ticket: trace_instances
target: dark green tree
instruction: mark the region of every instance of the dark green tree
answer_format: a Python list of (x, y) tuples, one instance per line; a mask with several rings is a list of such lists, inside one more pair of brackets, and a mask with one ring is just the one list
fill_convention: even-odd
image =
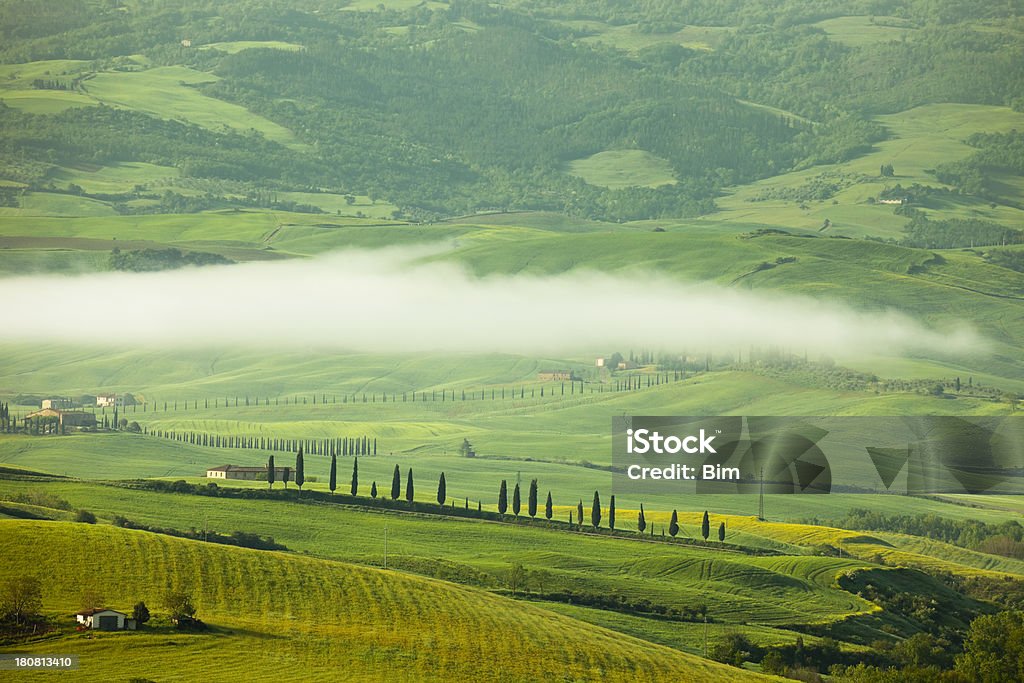
[(353, 458), (353, 467), (350, 485), (350, 494), (354, 496), (358, 495), (358, 458)]
[(710, 525), (709, 516), (707, 511), (705, 511), (703, 517), (701, 525), (701, 532), (702, 536), (705, 541), (709, 538), (710, 532)]
[(412, 503), (414, 499), (414, 491), (413, 472), (411, 466), (407, 473), (407, 479), (405, 495), (407, 502)]
[(502, 480), (500, 485), (498, 499), (498, 511), (500, 515), (504, 515), (506, 512), (508, 507), (507, 492), (507, 485), (506, 480)]
[(643, 504), (641, 503), (640, 509), (638, 514), (638, 518), (637, 527), (639, 532), (642, 533), (644, 532), (647, 526), (644, 513)]
[(139, 626), (149, 621), (151, 616), (148, 608), (144, 601), (140, 601), (134, 605), (133, 609), (132, 618)]
[(581, 498), (577, 506), (577, 522), (581, 530), (582, 529), (584, 522), (583, 523), (584, 508)]
[(301, 489), (305, 481), (304, 476), (304, 462), (302, 445), (300, 444), (296, 457), (295, 468), (295, 482), (299, 489), (301, 494)]
[(332, 454), (331, 459), (331, 463), (329, 475), (329, 490), (333, 495), (337, 487), (337, 461), (336, 454)]
[(549, 490), (547, 497), (545, 507), (545, 516), (547, 520), (551, 520), (553, 516), (553, 506), (551, 493)]
[(445, 473), (441, 471), (439, 479), (437, 493), (437, 501), (439, 505), (443, 506), (447, 498)]
[(537, 513), (538, 503), (538, 483), (536, 479), (532, 479), (530, 485), (528, 493), (528, 513), (531, 518), (535, 518)]
[(591, 521), (592, 525), (595, 529), (599, 528), (602, 516), (600, 500), (598, 491), (595, 490), (591, 512)]
[(670, 521), (669, 526), (669, 534), (674, 538), (678, 533), (680, 528), (678, 522), (678, 515), (676, 510), (673, 510)]
[(193, 604), (191, 594), (184, 591), (178, 591), (168, 590), (163, 597), (163, 606), (167, 609), (172, 620), (176, 622), (182, 619), (189, 619), (195, 616), (196, 610)]
[(720, 542), (724, 542), (726, 535), (726, 529), (725, 522), (721, 522), (719, 526), (718, 533), (718, 539)]
[(396, 463), (394, 469), (391, 490), (391, 499), (396, 500), (401, 496), (401, 480), (399, 467)]
[(378, 493), (376, 484), (375, 480), (371, 483), (371, 488), (370, 492), (371, 498), (376, 499)]
[(39, 618), (42, 607), (42, 584), (39, 578), (26, 575), (8, 576), (0, 587), (0, 620), (11, 621), (20, 626)]
[(286, 466), (283, 468), (282, 479), (285, 489), (287, 489), (287, 486), (291, 478), (291, 469)]
[(972, 621), (964, 643), (964, 652), (956, 658), (955, 670), (969, 680), (984, 683), (999, 683), (1024, 680), (1024, 611), (1004, 611), (996, 614), (980, 616)]
[(608, 519), (609, 529), (615, 530), (615, 497), (613, 494), (610, 498), (608, 514)]
[(521, 505), (520, 487), (518, 481), (513, 489), (512, 508), (513, 514), (517, 517), (519, 516)]

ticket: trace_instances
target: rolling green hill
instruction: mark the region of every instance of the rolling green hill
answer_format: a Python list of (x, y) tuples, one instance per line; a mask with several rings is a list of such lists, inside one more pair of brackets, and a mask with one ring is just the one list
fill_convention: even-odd
[[(162, 630), (99, 635), (96, 639), (73, 634), (46, 638), (18, 648), (22, 652), (51, 652), (53, 647), (81, 657), (81, 670), (66, 677), (76, 680), (112, 680), (140, 676), (171, 680), (305, 680), (326, 676), (352, 681), (369, 677), (424, 680), (509, 680), (626, 678), (639, 681), (678, 680), (707, 681), (756, 680), (760, 677), (575, 621), (532, 606), (443, 582), (339, 563), (265, 552), (223, 548), (141, 532), (53, 523), (2, 521), (3, 575), (46, 575), (45, 609), (67, 624), (85, 586), (103, 596), (105, 603), (123, 610), (142, 599), (157, 613), (164, 590), (185, 590), (193, 595), (198, 614), (213, 630), (209, 633), (189, 635)], [(68, 562), (69, 557), (83, 557), (84, 563)], [(129, 576), (120, 569), (133, 567)]]

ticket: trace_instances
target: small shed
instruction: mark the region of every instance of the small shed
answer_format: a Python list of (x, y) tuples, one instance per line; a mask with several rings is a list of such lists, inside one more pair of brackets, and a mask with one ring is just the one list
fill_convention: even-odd
[(76, 615), (77, 622), (87, 628), (102, 631), (135, 630), (135, 621), (127, 618), (127, 614), (115, 610), (100, 608), (79, 611)]

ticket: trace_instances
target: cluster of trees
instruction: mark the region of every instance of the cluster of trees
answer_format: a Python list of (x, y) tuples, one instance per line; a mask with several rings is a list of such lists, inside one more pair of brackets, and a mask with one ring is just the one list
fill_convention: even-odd
[(112, 250), (107, 266), (112, 270), (140, 272), (156, 271), (181, 268), (189, 266), (221, 265), (234, 263), (234, 261), (219, 254), (193, 251), (183, 253), (177, 248), (155, 249), (150, 248), (122, 252), (118, 247)]
[(910, 515), (890, 515), (863, 508), (851, 508), (844, 517), (831, 521), (830, 525), (848, 529), (896, 532), (929, 538), (984, 552), (1020, 559), (1024, 559), (1024, 526), (1012, 520), (997, 524), (970, 519), (952, 519), (929, 513), (922, 513)]
[(1002, 172), (1020, 175), (1024, 173), (1024, 133), (1015, 130), (1005, 133), (975, 133), (967, 138), (966, 143), (979, 150), (967, 158), (956, 161), (946, 162), (936, 167), (935, 172), (937, 178), (942, 182), (952, 185), (962, 192), (995, 201), (1014, 204), (1020, 208), (1019, 203), (1007, 200), (993, 176)]
[(971, 218), (965, 219), (930, 219), (924, 214), (910, 207), (902, 207), (905, 213), (909, 210), (911, 221), (903, 228), (904, 236), (900, 243), (906, 246), (939, 249), (1024, 244), (1024, 230), (1007, 227), (991, 221)]
[(263, 537), (257, 534), (236, 530), (229, 534), (225, 534), (207, 529), (198, 530), (194, 528), (186, 530), (160, 527), (134, 521), (117, 514), (112, 520), (114, 525), (123, 528), (140, 530), (182, 538), (233, 546), (265, 550), (288, 550), (286, 546), (275, 541), (273, 537)]

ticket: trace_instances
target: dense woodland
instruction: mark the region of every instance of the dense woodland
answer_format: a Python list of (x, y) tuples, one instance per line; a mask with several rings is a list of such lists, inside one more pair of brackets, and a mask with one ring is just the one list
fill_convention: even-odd
[[(540, 209), (611, 220), (693, 215), (710, 212), (721, 187), (864, 153), (885, 133), (869, 116), (943, 101), (1021, 106), (1024, 101), (1024, 54), (1015, 33), (980, 25), (985, 19), (1020, 28), (1021, 4), (916, 0), (793, 3), (575, 0), (567, 3), (451, 1), (435, 9), (422, 5), (405, 10), (337, 11), (344, 3), (321, 0), (162, 1), (69, 0), (56, 5), (40, 0), (0, 1), (0, 63), (65, 58), (91, 60), (92, 70), (131, 68), (126, 56), (141, 55), (155, 66), (181, 64), (216, 74), (222, 80), (202, 86), (203, 93), (238, 104), (291, 129), (309, 150), (286, 148), (255, 133), (219, 132), (105, 107), (77, 108), (53, 115), (32, 115), (0, 107), (0, 155), (8, 179), (46, 188), (50, 164), (144, 161), (178, 167), (186, 177), (238, 181), (273, 190), (327, 189), (389, 200), (409, 219), (424, 220), (487, 209)], [(643, 149), (669, 161), (677, 183), (656, 188), (604, 189), (565, 173), (567, 162), (614, 149)], [(631, 52), (584, 40), (595, 35), (594, 21), (611, 27), (634, 24), (641, 34), (673, 33), (691, 25), (732, 27), (712, 52), (665, 43)], [(977, 138), (977, 157), (939, 172), (965, 192), (984, 194), (990, 168), (1015, 168), (1019, 136), (1010, 140)], [(902, 39), (861, 47), (845, 46), (811, 23), (848, 14), (878, 15), (878, 22), (907, 29)], [(230, 40), (283, 40), (305, 46), (298, 52), (251, 48), (235, 54), (182, 47), (183, 36), (197, 45)], [(36, 87), (80, 88), (76, 78), (37, 79)], [(778, 108), (754, 108), (739, 99)]]

